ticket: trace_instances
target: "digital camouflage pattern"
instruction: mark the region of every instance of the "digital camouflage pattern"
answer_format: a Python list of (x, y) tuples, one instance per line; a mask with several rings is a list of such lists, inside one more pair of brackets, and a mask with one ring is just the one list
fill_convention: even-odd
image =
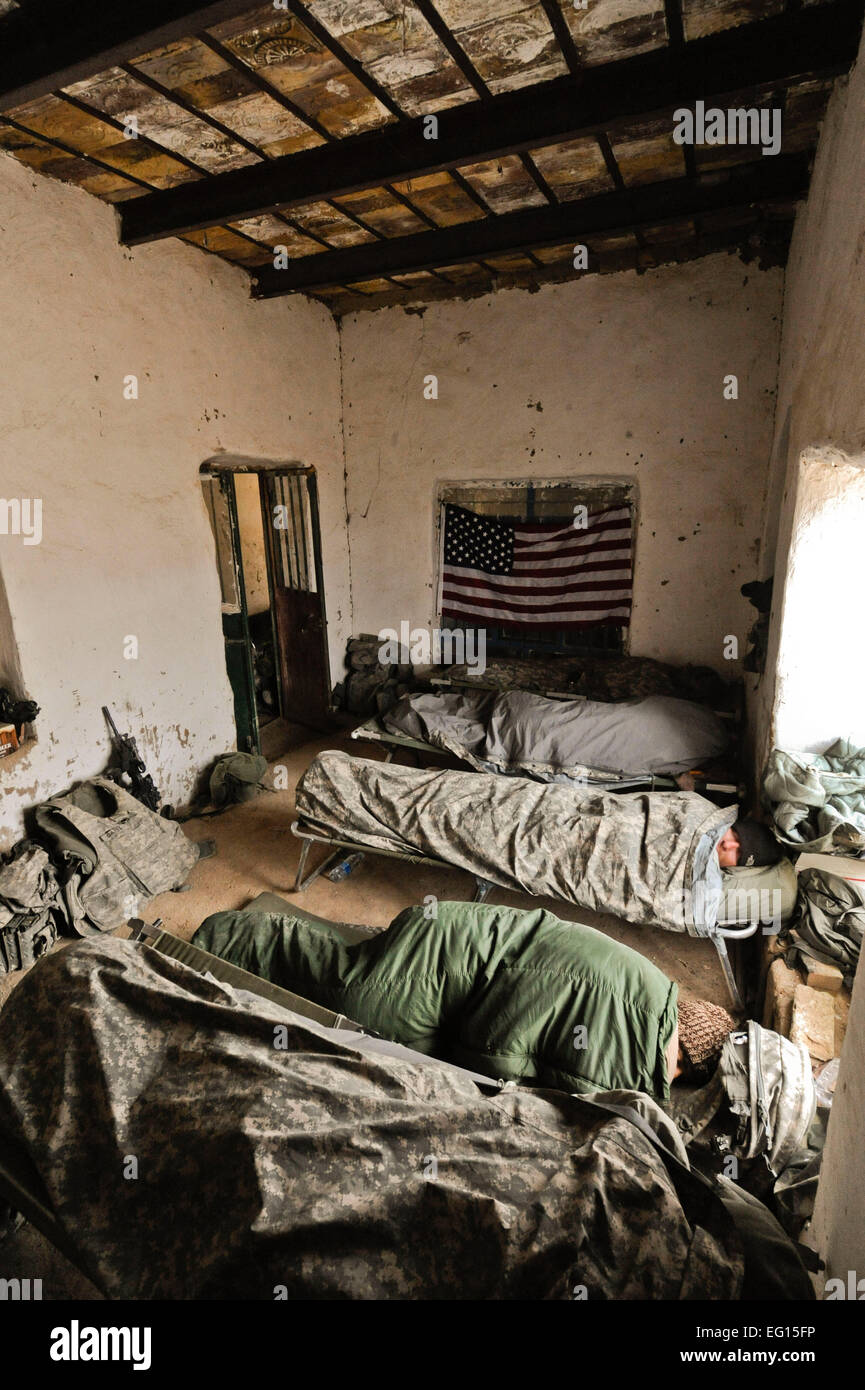
[(697, 869), (698, 846), (705, 835), (719, 837), (738, 815), (736, 806), (720, 809), (694, 792), (617, 794), (460, 771), (428, 771), (354, 758), (342, 752), (326, 752), (316, 758), (301, 778), (296, 791), (296, 810), (304, 820), (369, 848), (427, 855), (480, 876), (501, 887), (569, 902), (596, 912), (616, 914), (631, 922), (700, 935), (704, 920), (713, 925), (722, 886), (718, 869), (717, 896), (703, 890), (705, 869)]
[[(743, 1285), (742, 1244), (725, 1208), (711, 1191), (673, 1180), (654, 1143), (626, 1119), (563, 1093), (479, 1087), (466, 1073), (427, 1058), (363, 1052), (376, 1041), (323, 1028), (268, 1002), (236, 991), (155, 952), (114, 938), (94, 938), (47, 957), (24, 978), (0, 1016), (0, 1132), (25, 1148), (84, 1272), (111, 1298), (654, 1299), (737, 1298)], [(642, 1115), (658, 1113), (644, 1097)]]
[(614, 654), (596, 654), (577, 657), (490, 657), (482, 674), (465, 664), (443, 668), (436, 673), (458, 685), (502, 691), (522, 690), (548, 694), (579, 696), (598, 701), (615, 701), (658, 695), (668, 695), (711, 703), (717, 708), (724, 708), (729, 703), (730, 689), (712, 668), (691, 666), (677, 667), (662, 663), (652, 658)]
[(156, 814), (108, 778), (95, 778), (36, 807), (34, 815), (42, 838), (68, 866), (62, 892), (70, 930), (81, 936), (116, 929), (132, 916), (145, 900), (183, 884), (198, 857), (198, 847), (185, 836), (180, 825)]
[(45, 850), (31, 841), (23, 840), (18, 843), (8, 857), (0, 863), (0, 927), (4, 926), (13, 914), (23, 912), (37, 912), (52, 908), (55, 904), (58, 893), (58, 886), (50, 860)]
[(26, 968), (47, 950), (57, 937), (58, 919), (62, 920), (62, 910), (59, 903), (59, 886), (49, 859), (44, 850), (32, 842), (24, 840), (18, 843), (10, 856), (0, 864), (0, 974)]
[(487, 659), (485, 670), (481, 672), (466, 664), (458, 664), (437, 670), (434, 675), (448, 680), (455, 685), (480, 689), (504, 691), (518, 689), (545, 694), (556, 693), (576, 695), (579, 673), (570, 659), (536, 657), (532, 658), (508, 658), (495, 656)]
[(743, 1030), (733, 1032), (726, 1041), (719, 1066), (731, 1113), (737, 1118), (737, 1129), (733, 1142), (733, 1151), (747, 1160), (762, 1155), (771, 1173), (778, 1176), (803, 1142), (815, 1115), (816, 1097), (810, 1058), (805, 1046), (749, 1020)]
[(716, 1069), (706, 1085), (675, 1100), (677, 1121), (687, 1143), (704, 1142), (709, 1132), (726, 1134), (728, 1150), (745, 1162), (761, 1157), (770, 1173), (778, 1177), (803, 1147), (816, 1112), (816, 1095), (810, 1060), (806, 1048), (749, 1019), (727, 1037)]

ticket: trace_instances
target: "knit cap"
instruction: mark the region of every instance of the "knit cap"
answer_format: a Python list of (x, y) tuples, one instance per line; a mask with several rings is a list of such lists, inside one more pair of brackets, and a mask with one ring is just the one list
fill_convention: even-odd
[(735, 1020), (721, 1007), (704, 1000), (688, 999), (680, 996), (678, 1006), (679, 1044), (692, 1068), (704, 1067), (718, 1058), (728, 1035), (735, 1027)]

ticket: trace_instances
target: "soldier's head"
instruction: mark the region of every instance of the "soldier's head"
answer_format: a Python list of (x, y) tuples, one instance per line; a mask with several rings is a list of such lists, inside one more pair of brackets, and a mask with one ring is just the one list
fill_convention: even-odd
[(746, 817), (736, 821), (725, 833), (717, 847), (718, 858), (722, 869), (765, 866), (777, 863), (782, 857), (782, 852), (777, 842), (769, 829), (751, 817)]

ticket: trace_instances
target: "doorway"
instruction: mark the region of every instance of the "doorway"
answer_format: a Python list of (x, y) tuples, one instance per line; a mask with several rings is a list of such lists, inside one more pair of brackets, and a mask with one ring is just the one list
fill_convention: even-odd
[(233, 694), (238, 749), (274, 756), (288, 744), (290, 725), (328, 727), (330, 714), (330, 680), (327, 648), (316, 475), (312, 467), (221, 458), (202, 465), (201, 481), (216, 548), (227, 670)]

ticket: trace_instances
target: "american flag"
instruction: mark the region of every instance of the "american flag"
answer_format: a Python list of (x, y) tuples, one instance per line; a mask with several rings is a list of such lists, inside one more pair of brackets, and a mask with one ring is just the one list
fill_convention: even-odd
[(464, 624), (469, 620), (491, 625), (571, 628), (602, 624), (628, 625), (632, 598), (632, 515), (628, 505), (588, 513), (586, 526), (575, 527), (573, 519), (537, 523), (497, 521), (452, 504), (445, 504), (443, 555), (440, 591), (440, 614)]

